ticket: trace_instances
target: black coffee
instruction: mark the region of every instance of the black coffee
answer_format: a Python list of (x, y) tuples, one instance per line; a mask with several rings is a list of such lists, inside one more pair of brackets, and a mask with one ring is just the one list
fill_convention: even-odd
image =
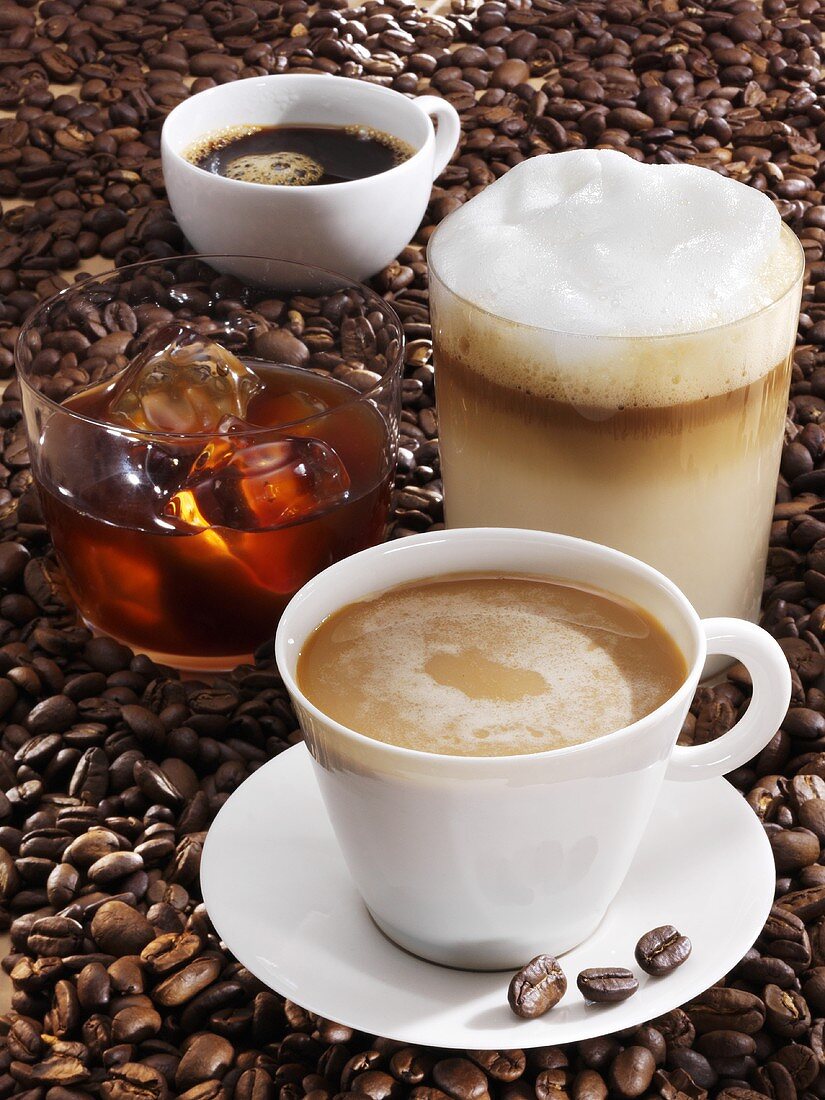
[(337, 183), (360, 179), (384, 172), (407, 160), (415, 151), (410, 145), (391, 135), (363, 126), (296, 126), (240, 127), (203, 139), (187, 153), (187, 159), (206, 171), (246, 182), (287, 186), (305, 186)]

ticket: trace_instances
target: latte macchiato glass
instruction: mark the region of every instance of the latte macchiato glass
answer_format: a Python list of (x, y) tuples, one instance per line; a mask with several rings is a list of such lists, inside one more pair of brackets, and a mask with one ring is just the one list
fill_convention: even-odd
[[(757, 618), (777, 476), (804, 266), (801, 246), (764, 196), (704, 169), (637, 165), (625, 156), (589, 153), (555, 154), (524, 163), (441, 224), (429, 245), (430, 285), (446, 518), (449, 526), (517, 526), (556, 531), (598, 541), (638, 557), (672, 577), (702, 614)], [(660, 197), (670, 186), (673, 202)]]

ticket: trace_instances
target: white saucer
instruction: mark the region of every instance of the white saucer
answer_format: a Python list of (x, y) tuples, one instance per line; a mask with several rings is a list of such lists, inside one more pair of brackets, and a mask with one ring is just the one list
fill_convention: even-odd
[[(209, 830), (202, 858), (201, 882), (210, 917), (229, 948), (244, 965), (269, 986), (312, 1012), (370, 1034), (444, 1048), (491, 1049), (524, 1048), (575, 1041), (640, 1024), (684, 1003), (725, 975), (753, 944), (773, 903), (775, 874), (771, 851), (762, 827), (742, 796), (724, 780), (665, 784), (639, 852), (619, 894), (598, 930), (583, 944), (561, 957), (569, 988), (561, 1003), (541, 1019), (519, 1020), (505, 1002), (510, 974), (451, 970), (418, 959), (395, 946), (374, 925), (349, 878), (318, 791), (307, 750), (301, 744), (286, 751), (255, 772), (226, 802)], [(641, 933), (664, 923), (674, 924), (693, 941), (693, 954), (681, 968), (663, 979), (647, 978), (634, 963), (634, 946)], [(640, 990), (624, 1004), (587, 1006), (575, 986), (581, 968), (611, 965), (629, 966), (640, 978)]]

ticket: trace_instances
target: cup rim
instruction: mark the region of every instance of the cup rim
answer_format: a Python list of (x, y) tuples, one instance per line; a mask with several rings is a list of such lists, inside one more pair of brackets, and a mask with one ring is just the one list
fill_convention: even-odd
[[(214, 186), (246, 189), (251, 193), (289, 192), (294, 195), (310, 193), (328, 193), (332, 187), (336, 193), (348, 191), (374, 180), (375, 176), (324, 184), (317, 184), (307, 188), (293, 187), (281, 184), (265, 184), (243, 180), (238, 180), (205, 171), (172, 146), (168, 137), (164, 138), (164, 132), (177, 112), (185, 113), (184, 109), (190, 106), (200, 95), (209, 96), (231, 94), (228, 90), (241, 86), (248, 81), (261, 82), (288, 79), (302, 79), (310, 81), (332, 79), (371, 90), (367, 94), (380, 94), (396, 96), (419, 113), (426, 124), (426, 116), (414, 106), (414, 100), (393, 89), (352, 78), (343, 77), (328, 73), (283, 73), (250, 77), (209, 88), (181, 102), (166, 117), (161, 132), (161, 148), (187, 167), (212, 178)], [(423, 143), (409, 158), (377, 174), (382, 181), (419, 159), (433, 142), (433, 133), (431, 125)], [(193, 137), (192, 144), (199, 139)]]
[[(466, 769), (491, 769), (550, 757), (569, 758), (590, 751), (607, 742), (613, 745), (632, 738), (658, 722), (665, 712), (688, 702), (695, 689), (695, 683), (705, 659), (707, 643), (698, 614), (682, 591), (665, 575), (641, 560), (602, 544), (559, 533), (517, 528), (475, 527), (426, 532), (373, 546), (331, 565), (311, 579), (293, 596), (283, 612), (276, 632), (274, 650), (279, 674), (290, 695), (318, 721), (334, 731), (336, 736), (379, 753), (421, 764), (427, 761), (431, 767), (448, 766)], [(291, 665), (296, 667), (301, 648), (289, 649), (292, 620), (300, 611), (302, 602), (319, 587), (329, 586), (332, 591), (339, 578), (377, 558), (409, 548), (452, 542), (469, 542), (492, 537), (504, 542), (525, 542), (579, 549), (587, 548), (643, 574), (666, 592), (669, 598), (679, 609), (689, 627), (697, 651), (679, 688), (654, 710), (628, 725), (577, 744), (534, 752), (489, 756), (471, 756), (432, 752), (404, 747), (373, 739), (333, 719), (308, 699), (299, 686)], [(325, 618), (340, 610), (351, 601), (336, 600)], [(391, 584), (373, 589), (375, 595), (392, 588)], [(320, 625), (320, 621), (306, 633), (306, 639)], [(421, 576), (432, 577), (442, 574), (429, 572)]]
[[(381, 298), (376, 291), (360, 281), (323, 267), (270, 256), (257, 256), (210, 253), (193, 253), (114, 267), (79, 283), (74, 283), (39, 303), (20, 328), (14, 347), (15, 376), (30, 394), (51, 409), (78, 421), (127, 437), (144, 441), (214, 440), (216, 432), (202, 432), (186, 434), (148, 430), (112, 424), (74, 409), (49, 397), (30, 383), (28, 371), (20, 366), (21, 349), (29, 332), (40, 327), (38, 322), (57, 303), (74, 295), (80, 296), (90, 287), (111, 282), (124, 273), (140, 274), (144, 269), (194, 261), (231, 260), (249, 260), (278, 264), (328, 277), (358, 288), (384, 310), (397, 330), (399, 345), (397, 356), (388, 363), (378, 382), (365, 392), (353, 390), (353, 396), (334, 408), (276, 426), (254, 426), (239, 434), (245, 438), (310, 424), (334, 411), (343, 409), (376, 397), (402, 365), (406, 340), (401, 320), (390, 303)], [(93, 383), (76, 392), (83, 393), (101, 383)], [(115, 372), (106, 382), (114, 380), (122, 372)], [(224, 274), (216, 270), (216, 277)]]
[(618, 344), (625, 342), (625, 346), (633, 342), (671, 342), (698, 336), (712, 335), (749, 322), (786, 301), (797, 289), (804, 277), (805, 271), (805, 252), (798, 237), (783, 220), (780, 226), (780, 238), (790, 239), (795, 246), (797, 261), (795, 271), (788, 284), (773, 301), (732, 320), (706, 327), (692, 328), (681, 332), (642, 334), (589, 333), (563, 329), (548, 325), (532, 324), (504, 316), (484, 307), (451, 287), (439, 272), (433, 253), (440, 229), (459, 211), (454, 211), (440, 223), (427, 242), (426, 257), (430, 280), (434, 280), (451, 296), (468, 308), (498, 324), (503, 324), (527, 332), (537, 332), (584, 341), (605, 341)]

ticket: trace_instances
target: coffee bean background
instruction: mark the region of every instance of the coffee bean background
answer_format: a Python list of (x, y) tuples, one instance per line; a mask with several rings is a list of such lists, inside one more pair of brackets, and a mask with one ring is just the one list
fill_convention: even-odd
[[(764, 625), (781, 643), (793, 672), (793, 700), (783, 727), (759, 757), (730, 777), (765, 825), (777, 863), (776, 906), (755, 946), (719, 986), (641, 1028), (559, 1049), (454, 1052), (406, 1046), (313, 1016), (265, 989), (223, 949), (199, 898), (198, 870), (204, 835), (218, 808), (251, 771), (299, 737), (267, 644), (252, 664), (209, 683), (187, 680), (75, 625), (32, 488), (17, 387), (11, 380), (0, 408), (0, 920), (9, 930), (13, 1010), (0, 1018), (0, 1095), (38, 1100), (302, 1100), (559, 1100), (652, 1099), (825, 1100), (825, 548), (825, 106), (822, 70), (825, 11), (817, 0), (579, 0), (443, 0), (436, 14), (397, 0), (348, 8), (339, 0), (39, 0), (0, 0), (0, 376), (11, 379), (17, 328), (36, 303), (88, 270), (179, 254), (188, 248), (165, 202), (158, 149), (163, 116), (187, 95), (226, 81), (263, 73), (321, 71), (362, 78), (409, 93), (431, 90), (448, 98), (463, 117), (462, 146), (435, 186), (424, 224), (412, 245), (372, 281), (402, 316), (408, 341), (401, 451), (392, 537), (426, 530), (443, 521), (423, 246), (437, 221), (528, 155), (587, 146), (613, 147), (641, 160), (703, 164), (767, 192), (803, 241), (808, 267), (765, 590)], [(737, 666), (724, 684), (698, 692), (682, 735), (686, 743), (703, 743), (730, 727), (749, 701), (748, 675)], [(113, 313), (74, 347), (46, 349), (44, 369), (83, 384), (118, 346), (125, 321)], [(305, 358), (310, 334), (291, 332), (290, 354)]]

